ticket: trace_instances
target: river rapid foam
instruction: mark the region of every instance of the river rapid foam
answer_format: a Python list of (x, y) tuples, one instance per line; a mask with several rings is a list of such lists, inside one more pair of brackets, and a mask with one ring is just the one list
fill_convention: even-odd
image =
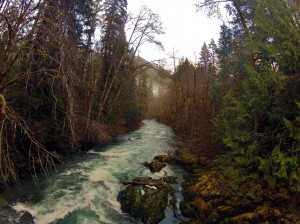
[[(89, 155), (85, 158), (78, 158), (77, 162), (52, 174), (46, 179), (41, 182), (38, 188), (31, 183), (22, 190), (11, 190), (9, 199), (17, 211), (27, 210), (34, 216), (36, 224), (46, 224), (50, 223), (61, 224), (65, 223), (80, 224), (106, 223), (119, 224), (131, 224), (137, 222), (121, 211), (117, 196), (122, 186), (118, 183), (122, 180), (129, 180), (137, 176), (149, 176), (156, 178), (175, 174), (180, 176), (180, 172), (169, 166), (165, 167), (161, 172), (153, 174), (140, 163), (146, 161), (151, 161), (155, 155), (164, 154), (173, 149), (171, 144), (176, 137), (170, 128), (153, 120), (145, 120), (139, 129), (126, 135), (118, 136), (114, 142), (103, 148), (95, 148), (89, 151)], [(174, 219), (171, 212), (166, 211), (167, 218), (160, 223), (179, 223), (179, 220)]]

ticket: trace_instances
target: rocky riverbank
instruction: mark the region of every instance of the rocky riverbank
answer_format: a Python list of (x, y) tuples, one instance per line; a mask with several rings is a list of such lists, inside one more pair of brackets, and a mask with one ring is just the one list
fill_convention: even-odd
[(28, 212), (26, 211), (18, 212), (2, 199), (0, 197), (0, 224), (34, 224), (34, 219), (32, 215)]
[[(271, 188), (264, 183), (256, 182), (252, 180), (246, 180), (239, 184), (232, 182), (230, 175), (213, 163), (209, 164), (194, 164), (189, 160), (184, 160), (181, 153), (178, 152), (174, 155), (159, 155), (153, 159), (157, 162), (173, 164), (177, 164), (189, 172), (183, 184), (183, 189), (184, 201), (180, 202), (180, 213), (189, 220), (187, 221), (182, 221), (182, 224), (229, 223), (237, 224), (258, 223), (262, 223), (266, 224), (277, 223), (289, 224), (300, 223), (300, 208), (299, 195), (293, 192), (288, 191), (284, 183), (278, 184)], [(145, 223), (157, 224), (164, 218), (164, 212), (168, 203), (172, 203), (173, 198), (167, 195), (173, 195), (173, 189), (168, 186), (158, 186), (154, 189), (141, 185), (136, 186), (132, 185), (120, 192), (119, 200), (123, 211), (128, 213), (135, 218)], [(137, 181), (145, 180), (154, 182), (163, 180), (154, 180), (148, 177), (143, 177), (134, 179)], [(174, 212), (175, 217), (177, 212)]]
[(272, 189), (263, 183), (258, 182), (251, 180), (245, 180), (242, 185), (232, 182), (227, 173), (215, 166), (208, 169), (198, 170), (197, 174), (192, 176), (185, 184), (184, 191), (185, 201), (181, 203), (181, 208), (184, 215), (191, 218), (189, 224), (222, 223), (231, 223), (235, 224), (246, 223), (262, 223), (266, 224), (271, 223), (283, 223), (285, 224), (300, 223), (298, 195), (288, 191), (284, 184), (276, 186)]

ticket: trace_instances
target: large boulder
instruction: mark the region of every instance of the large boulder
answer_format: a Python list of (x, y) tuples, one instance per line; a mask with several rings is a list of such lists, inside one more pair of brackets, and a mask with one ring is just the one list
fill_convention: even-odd
[(26, 211), (21, 215), (20, 220), (20, 224), (34, 224), (34, 219), (32, 215), (27, 211)]
[[(129, 185), (126, 189), (122, 190), (119, 194), (118, 199), (121, 204), (121, 208), (124, 212), (128, 213), (133, 217), (143, 223), (152, 224), (156, 224), (160, 222), (165, 216), (165, 210), (168, 204), (168, 196), (172, 189), (170, 186), (156, 185), (158, 186), (140, 185)], [(150, 182), (158, 182), (161, 180), (156, 180), (149, 177), (140, 177), (135, 179), (132, 181), (143, 182), (147, 181)]]
[(173, 164), (177, 162), (177, 158), (176, 160), (175, 156), (169, 155), (158, 155), (154, 157), (154, 160), (156, 160), (163, 163)]
[(148, 168), (149, 168), (151, 172), (159, 172), (166, 166), (168, 165), (165, 163), (160, 162), (156, 160), (153, 160), (153, 161), (149, 163), (150, 162), (145, 162), (141, 164), (143, 165)]

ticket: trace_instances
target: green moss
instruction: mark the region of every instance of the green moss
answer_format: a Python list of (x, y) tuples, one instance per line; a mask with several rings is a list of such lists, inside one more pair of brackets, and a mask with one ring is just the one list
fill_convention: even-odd
[(280, 211), (281, 210), (275, 209), (273, 211), (273, 215), (278, 218), (279, 217), (282, 215)]
[(262, 206), (258, 206), (256, 210), (256, 213), (263, 219), (267, 219), (269, 215), (269, 205), (266, 204), (266, 203)]
[(191, 203), (195, 208), (198, 214), (209, 214), (211, 209), (213, 208), (213, 206), (211, 202), (210, 201), (206, 201), (200, 198), (198, 198)]
[[(171, 199), (173, 198), (173, 202), (170, 200), (171, 205), (175, 206), (176, 200), (174, 202), (174, 195), (170, 194), (173, 189), (169, 186), (163, 187), (165, 186), (158, 187), (155, 189), (149, 188), (143, 185), (131, 185), (127, 187), (127, 188), (120, 192), (118, 199), (121, 204), (121, 209), (125, 212), (129, 213), (130, 215), (144, 223), (154, 224), (160, 222), (165, 216), (165, 210), (168, 204), (168, 195), (171, 195)], [(154, 179), (147, 177), (138, 177), (133, 180), (138, 181), (148, 181)], [(157, 179), (153, 181), (158, 181)]]
[(181, 201), (180, 205), (180, 209), (182, 212), (182, 213), (185, 217), (192, 218), (196, 218), (196, 213), (195, 215), (194, 209), (190, 203), (183, 201)]
[(238, 223), (236, 224), (243, 223), (247, 223), (245, 222), (250, 221), (256, 223), (254, 222), (257, 218), (257, 214), (253, 213), (254, 212), (250, 212), (248, 213), (244, 213), (239, 215), (232, 218), (233, 223)]

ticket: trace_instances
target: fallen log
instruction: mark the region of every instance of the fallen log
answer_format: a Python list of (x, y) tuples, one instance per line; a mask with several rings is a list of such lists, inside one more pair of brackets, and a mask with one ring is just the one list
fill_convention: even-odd
[(167, 186), (170, 185), (166, 182), (162, 181), (158, 182), (152, 181), (121, 181), (120, 183), (124, 185), (142, 185), (157, 186)]

